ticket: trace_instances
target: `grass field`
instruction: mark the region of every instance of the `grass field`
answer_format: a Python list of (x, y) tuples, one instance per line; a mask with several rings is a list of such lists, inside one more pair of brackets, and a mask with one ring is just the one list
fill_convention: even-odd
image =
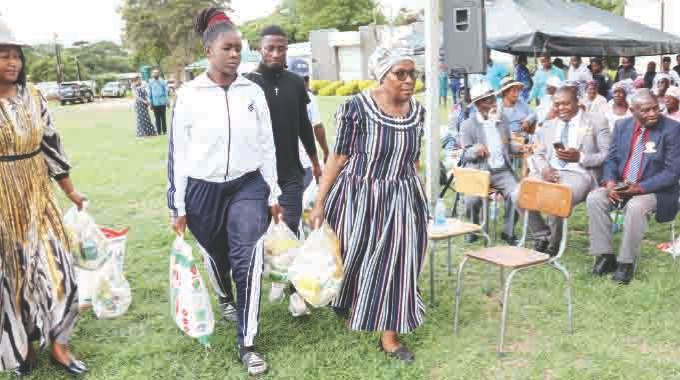
[[(428, 308), (426, 325), (403, 339), (416, 352), (417, 362), (407, 366), (385, 358), (376, 348), (377, 335), (348, 331), (330, 310), (321, 309), (302, 321), (290, 318), (286, 304), (271, 305), (265, 300), (269, 284), (264, 285), (259, 348), (269, 361), (271, 369), (264, 379), (316, 380), (429, 379), (435, 380), (550, 379), (606, 380), (625, 379), (680, 379), (680, 266), (667, 255), (656, 251), (655, 244), (668, 239), (668, 225), (652, 224), (638, 273), (630, 286), (617, 286), (607, 278), (593, 278), (589, 273), (592, 263), (587, 252), (587, 228), (582, 205), (572, 218), (565, 263), (574, 278), (575, 334), (566, 335), (566, 310), (563, 300), (563, 280), (556, 271), (536, 270), (515, 276), (506, 339), (509, 354), (500, 360), (495, 353), (500, 311), (497, 292), (489, 298), (482, 293), (485, 269), (473, 264), (468, 267), (463, 298), (460, 336), (452, 336), (453, 292), (456, 277), (447, 275), (444, 250), (437, 252), (437, 307)], [(77, 327), (73, 341), (74, 350), (92, 369), (87, 379), (247, 379), (236, 357), (233, 325), (219, 321), (209, 351), (195, 341), (183, 336), (170, 318), (167, 298), (169, 246), (174, 236), (169, 232), (165, 196), (167, 138), (135, 139), (132, 111), (123, 107), (57, 106), (53, 112), (74, 165), (72, 178), (91, 199), (91, 211), (102, 225), (131, 228), (125, 271), (133, 288), (133, 303), (128, 313), (115, 321), (96, 320), (90, 311), (85, 313)], [(33, 379), (69, 379), (68, 375), (54, 368), (44, 353)], [(342, 99), (320, 98), (321, 107), (329, 132), (333, 136), (332, 115)], [(425, 297), (429, 296), (428, 267), (421, 277), (421, 291)], [(457, 246), (455, 264), (463, 250)]]

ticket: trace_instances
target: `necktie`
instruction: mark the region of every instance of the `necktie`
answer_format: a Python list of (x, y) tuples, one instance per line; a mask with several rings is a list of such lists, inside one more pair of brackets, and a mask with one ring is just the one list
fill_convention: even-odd
[(625, 180), (629, 183), (637, 183), (640, 172), (642, 165), (643, 158), (643, 154), (645, 147), (645, 134), (646, 128), (642, 127), (640, 131), (638, 138), (629, 162), (628, 172)]
[[(566, 121), (564, 126), (561, 132), (561, 135), (560, 140), (562, 144), (565, 148), (568, 148), (569, 136), (569, 125), (570, 127), (569, 121)], [(567, 161), (559, 160), (559, 163), (561, 167), (563, 167), (567, 165)]]

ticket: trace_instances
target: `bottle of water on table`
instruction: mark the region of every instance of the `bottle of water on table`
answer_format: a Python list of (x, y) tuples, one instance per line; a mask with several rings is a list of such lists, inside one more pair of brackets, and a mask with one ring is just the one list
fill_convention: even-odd
[(439, 198), (436, 203), (434, 213), (434, 225), (437, 226), (442, 227), (440, 226), (445, 226), (447, 222), (446, 213), (446, 207), (443, 199)]

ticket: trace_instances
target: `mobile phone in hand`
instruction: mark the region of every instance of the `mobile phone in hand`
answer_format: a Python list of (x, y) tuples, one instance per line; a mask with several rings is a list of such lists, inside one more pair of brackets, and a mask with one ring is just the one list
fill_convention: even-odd
[(555, 142), (553, 145), (554, 149), (557, 150), (565, 150), (565, 146), (560, 142)]
[(630, 186), (628, 183), (621, 183), (617, 184), (614, 190), (617, 192), (619, 192), (627, 190)]

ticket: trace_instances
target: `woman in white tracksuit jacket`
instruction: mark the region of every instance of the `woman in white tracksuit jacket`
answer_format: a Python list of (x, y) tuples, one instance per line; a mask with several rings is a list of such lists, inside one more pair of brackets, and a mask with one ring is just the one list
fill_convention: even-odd
[(250, 374), (260, 374), (268, 368), (261, 356), (253, 350), (258, 327), (261, 277), (263, 268), (263, 253), (261, 239), (268, 226), (270, 214), (277, 216), (282, 214), (277, 202), (280, 192), (277, 182), (275, 150), (270, 116), (264, 93), (259, 86), (237, 73), (240, 61), (241, 37), (222, 9), (211, 8), (201, 12), (196, 21), (196, 31), (201, 35), (210, 66), (206, 72), (186, 84), (179, 90), (173, 115), (169, 148), (168, 175), (169, 180), (168, 203), (173, 215), (173, 226), (177, 233), (183, 233), (187, 226), (201, 246), (212, 258), (213, 275), (219, 292), (224, 296), (230, 291), (229, 270), (236, 286), (237, 296), (236, 313), (239, 356)]

